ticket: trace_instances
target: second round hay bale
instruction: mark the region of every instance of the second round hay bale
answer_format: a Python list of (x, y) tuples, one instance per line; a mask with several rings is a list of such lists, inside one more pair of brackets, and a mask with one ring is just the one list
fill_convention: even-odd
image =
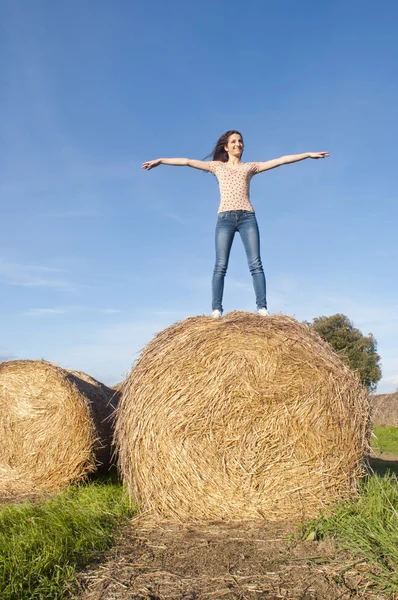
[(109, 467), (112, 432), (112, 420), (117, 393), (84, 373), (70, 372), (46, 361), (23, 360), (0, 363), (0, 495), (44, 491), (52, 491), (81, 480), (100, 466)]
[(115, 419), (115, 411), (118, 405), (120, 394), (116, 388), (110, 388), (84, 372), (73, 370), (68, 372), (73, 376), (73, 382), (88, 401), (91, 417), (94, 423), (97, 433), (97, 440), (95, 444), (94, 450), (97, 467), (101, 470), (108, 470), (112, 463), (114, 454), (113, 439)]
[(118, 383), (113, 385), (112, 388), (113, 390), (114, 388), (114, 390), (119, 392), (122, 388), (124, 384), (124, 381), (122, 381)]
[(189, 318), (162, 331), (147, 345), (123, 386), (116, 428), (121, 473), (132, 498), (137, 499), (143, 508), (162, 518), (189, 520), (265, 518), (269, 520), (310, 517), (334, 500), (346, 498), (355, 493), (357, 479), (362, 473), (361, 459), (367, 450), (370, 430), (368, 397), (358, 378), (319, 336), (308, 327), (283, 314), (265, 318), (249, 313), (235, 311), (218, 320), (207, 317)]

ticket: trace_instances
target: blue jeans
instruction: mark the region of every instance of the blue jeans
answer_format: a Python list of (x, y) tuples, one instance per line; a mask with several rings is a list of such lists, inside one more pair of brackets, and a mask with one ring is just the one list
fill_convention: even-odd
[(223, 312), (222, 302), (224, 287), (224, 280), (228, 265), (230, 253), (235, 233), (239, 232), (244, 246), (250, 271), (253, 279), (253, 283), (256, 299), (257, 308), (267, 307), (266, 296), (266, 283), (260, 256), (260, 246), (259, 231), (255, 213), (250, 211), (239, 210), (219, 212), (217, 221), (215, 237), (216, 255), (216, 259), (212, 281), (212, 310), (218, 309)]

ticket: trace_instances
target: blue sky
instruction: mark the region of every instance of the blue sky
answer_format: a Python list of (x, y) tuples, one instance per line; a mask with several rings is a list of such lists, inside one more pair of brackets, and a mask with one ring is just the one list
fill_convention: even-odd
[[(396, 29), (398, 6), (394, 1), (279, 2), (259, 1), (146, 2), (90, 0), (65, 2), (6, 0), (0, 2), (0, 358), (43, 358), (66, 367), (85, 371), (110, 385), (122, 379), (152, 335), (178, 320), (211, 312), (210, 284), (214, 258), (214, 230), (218, 201), (217, 180), (211, 175), (188, 168), (160, 167), (147, 173), (140, 168), (142, 161), (168, 156), (206, 157), (222, 132), (235, 127), (243, 133), (246, 146), (244, 160), (266, 160), (287, 154), (309, 151), (330, 151), (330, 159), (288, 165), (253, 178), (251, 194), (261, 231), (262, 256), (267, 278), (269, 309), (303, 320), (342, 312), (364, 333), (374, 333), (384, 369), (378, 392), (392, 392), (398, 387), (398, 224), (396, 151), (398, 90)], [(225, 310), (255, 310), (254, 294), (241, 240), (235, 239), (223, 298)]]

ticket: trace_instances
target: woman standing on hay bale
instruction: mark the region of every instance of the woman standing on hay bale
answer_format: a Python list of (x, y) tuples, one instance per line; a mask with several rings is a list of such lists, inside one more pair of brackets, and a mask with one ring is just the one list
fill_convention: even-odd
[(317, 159), (329, 156), (329, 152), (310, 152), (286, 156), (263, 162), (241, 162), (244, 146), (242, 135), (237, 130), (230, 130), (223, 134), (217, 142), (212, 154), (212, 162), (183, 158), (162, 158), (142, 163), (142, 168), (149, 170), (162, 164), (176, 166), (186, 166), (213, 173), (218, 179), (220, 190), (220, 202), (216, 230), (216, 259), (212, 281), (212, 316), (216, 318), (221, 317), (223, 312), (222, 302), (224, 286), (224, 281), (233, 240), (235, 233), (239, 232), (244, 246), (250, 271), (252, 275), (258, 313), (263, 316), (268, 316), (266, 296), (266, 284), (260, 254), (260, 246), (259, 231), (255, 213), (250, 201), (250, 181), (253, 175), (287, 164), (297, 162), (308, 158)]

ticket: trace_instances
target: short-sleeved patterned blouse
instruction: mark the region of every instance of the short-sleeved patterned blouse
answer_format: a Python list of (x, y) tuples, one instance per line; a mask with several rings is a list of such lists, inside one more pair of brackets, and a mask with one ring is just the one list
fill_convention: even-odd
[(232, 210), (245, 210), (255, 212), (250, 201), (250, 182), (253, 175), (258, 173), (259, 163), (255, 162), (241, 163), (235, 166), (227, 166), (227, 163), (219, 161), (212, 161), (208, 163), (209, 167), (209, 172), (213, 173), (218, 179), (220, 192), (220, 204), (218, 209), (218, 213)]

